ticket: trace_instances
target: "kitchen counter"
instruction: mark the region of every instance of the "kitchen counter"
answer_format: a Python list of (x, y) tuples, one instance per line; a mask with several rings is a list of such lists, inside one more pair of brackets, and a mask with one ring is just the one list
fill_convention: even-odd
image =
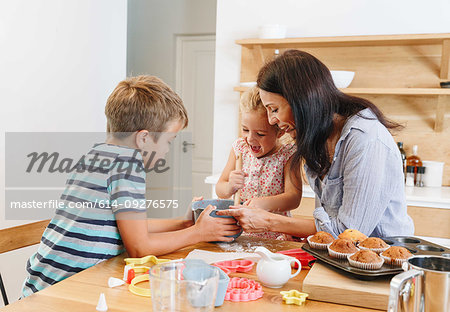
[[(450, 209), (450, 187), (430, 188), (432, 187), (405, 187), (406, 200), (408, 206), (425, 207), (437, 208), (446, 209)], [(218, 175), (209, 176), (205, 179), (205, 183), (212, 185), (212, 190), (214, 198), (215, 196), (214, 187), (218, 180), (221, 174), (216, 174)], [(314, 193), (309, 185), (303, 185), (303, 191), (302, 198), (313, 198), (315, 197)]]

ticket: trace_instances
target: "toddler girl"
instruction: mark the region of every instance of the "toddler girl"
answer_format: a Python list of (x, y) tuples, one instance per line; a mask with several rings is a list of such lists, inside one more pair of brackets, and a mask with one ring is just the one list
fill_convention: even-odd
[[(298, 207), (301, 197), (301, 183), (289, 172), (290, 159), (296, 150), (295, 143), (283, 144), (279, 141), (284, 133), (275, 125), (269, 124), (266, 110), (259, 97), (259, 90), (255, 87), (244, 93), (241, 98), (240, 107), (241, 114), (242, 136), (234, 142), (226, 165), (216, 186), (216, 193), (219, 198), (229, 198), (240, 189), (241, 200), (246, 205), (289, 216), (289, 211)], [(266, 232), (253, 235), (266, 238), (279, 239), (288, 239), (280, 233)], [(242, 157), (242, 170), (235, 170), (236, 157), (240, 153)]]

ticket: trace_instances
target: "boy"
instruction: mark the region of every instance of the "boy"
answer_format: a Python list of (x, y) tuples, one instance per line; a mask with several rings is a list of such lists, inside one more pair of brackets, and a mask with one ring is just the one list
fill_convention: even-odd
[[(64, 207), (56, 210), (55, 215), (44, 232), (37, 253), (31, 256), (27, 263), (28, 276), (24, 283), (22, 297), (27, 296), (104, 260), (118, 255), (126, 250), (130, 257), (165, 254), (189, 245), (204, 241), (231, 241), (230, 236), (240, 231), (234, 220), (209, 217), (212, 206), (207, 207), (194, 225), (189, 220), (147, 220), (145, 197), (145, 168), (152, 168), (168, 152), (170, 143), (179, 131), (186, 127), (188, 122), (187, 114), (180, 98), (160, 79), (150, 76), (139, 76), (126, 79), (119, 83), (108, 99), (105, 110), (107, 121), (108, 138), (105, 143), (95, 145), (86, 155), (86, 163), (80, 165), (68, 180), (61, 198), (64, 202)], [(74, 203), (81, 203), (91, 204), (81, 208), (74, 208)]]

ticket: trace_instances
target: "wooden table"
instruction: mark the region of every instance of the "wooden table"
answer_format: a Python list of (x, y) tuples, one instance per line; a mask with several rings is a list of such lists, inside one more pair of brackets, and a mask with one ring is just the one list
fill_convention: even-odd
[[(105, 294), (109, 311), (150, 311), (152, 306), (150, 298), (136, 296), (129, 292), (126, 285), (110, 289), (106, 284), (109, 277), (122, 278), (123, 272), (125, 255), (123, 254), (108, 260), (74, 275), (69, 278), (2, 309), (1, 312), (13, 311), (95, 311), (100, 292)], [(248, 312), (255, 311), (364, 311), (374, 311), (374, 310), (344, 305), (308, 300), (305, 306), (287, 305), (283, 303), (280, 291), (294, 289), (301, 290), (302, 282), (309, 270), (304, 269), (298, 276), (292, 279), (282, 289), (274, 289), (263, 287), (264, 293), (262, 298), (252, 302), (240, 303), (225, 301), (223, 305), (214, 310), (219, 311), (239, 311), (244, 310)], [(246, 237), (242, 237), (237, 240), (244, 248), (254, 242), (260, 245), (261, 240), (270, 251), (276, 251), (302, 247), (302, 243), (294, 242), (255, 239)], [(192, 249), (200, 249), (212, 251), (225, 251), (218, 246), (210, 243), (200, 243), (163, 256), (162, 258), (176, 259), (185, 257)], [(256, 279), (256, 265), (251, 272), (243, 273), (231, 273), (232, 277), (236, 276)]]

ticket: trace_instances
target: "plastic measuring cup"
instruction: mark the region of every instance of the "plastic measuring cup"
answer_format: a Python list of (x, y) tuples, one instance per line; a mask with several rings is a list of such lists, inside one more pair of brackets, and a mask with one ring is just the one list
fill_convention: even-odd
[(159, 264), (152, 267), (150, 271), (151, 297), (154, 311), (213, 311), (219, 282), (219, 269), (213, 266), (208, 265), (203, 262), (196, 260), (180, 260), (171, 262)]

